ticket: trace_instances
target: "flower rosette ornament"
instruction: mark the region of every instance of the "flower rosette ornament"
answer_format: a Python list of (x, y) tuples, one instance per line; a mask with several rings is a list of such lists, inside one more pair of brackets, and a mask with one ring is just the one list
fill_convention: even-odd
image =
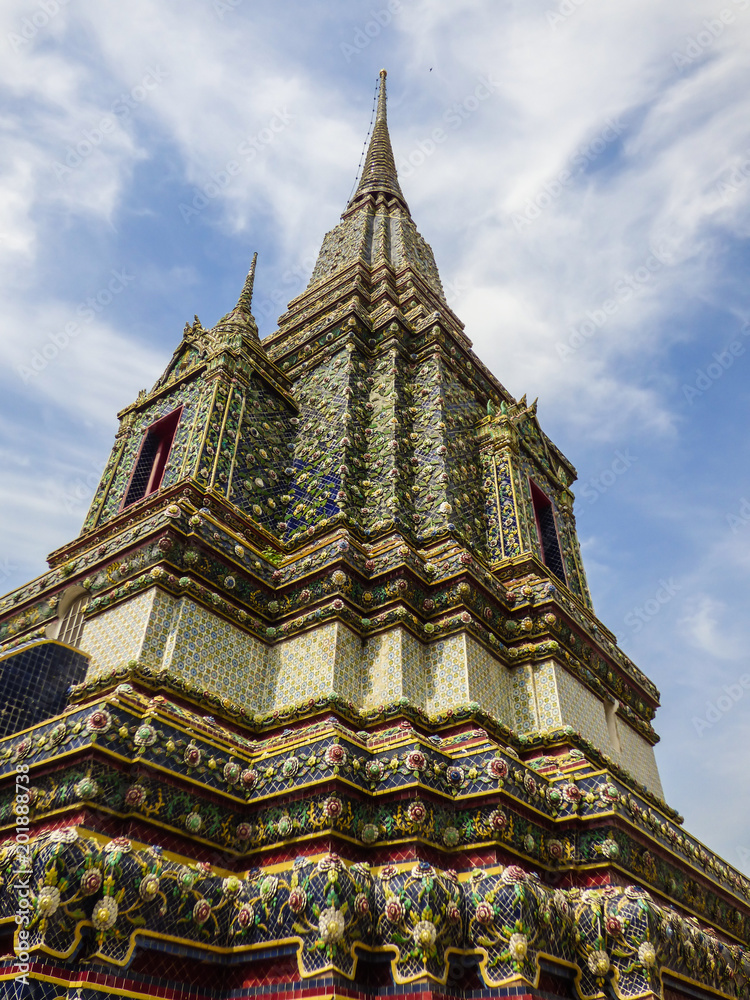
[(509, 770), (507, 762), (503, 758), (497, 757), (491, 757), (486, 764), (486, 770), (489, 777), (494, 780), (501, 781), (507, 777)]
[(561, 792), (563, 802), (570, 804), (575, 808), (577, 808), (582, 799), (582, 793), (580, 788), (574, 783), (569, 783), (562, 786), (560, 790)]
[(138, 808), (146, 801), (147, 791), (144, 786), (137, 784), (128, 787), (125, 796), (125, 804), (131, 808)]
[(242, 771), (240, 777), (240, 782), (243, 788), (247, 791), (253, 790), (257, 785), (259, 778), (258, 772), (253, 768), (247, 768)]
[(144, 876), (139, 885), (138, 889), (141, 899), (147, 902), (153, 901), (159, 893), (160, 885), (160, 880), (156, 874), (151, 873)]
[(237, 762), (229, 761), (224, 765), (223, 772), (223, 776), (226, 783), (231, 786), (236, 784), (240, 780), (241, 768)]
[(385, 770), (384, 764), (379, 760), (369, 760), (365, 766), (365, 774), (368, 780), (372, 783), (376, 783), (381, 780)]
[(302, 888), (298, 886), (289, 891), (288, 904), (290, 909), (295, 915), (303, 912), (306, 908), (308, 899), (306, 891)]
[(97, 709), (88, 716), (85, 723), (87, 731), (91, 734), (102, 734), (107, 732), (111, 728), (112, 720), (110, 713), (104, 709)]
[(37, 912), (42, 919), (47, 919), (55, 914), (59, 907), (61, 898), (59, 889), (55, 886), (49, 885), (45, 885), (40, 889), (35, 901), (36, 908)]
[(325, 752), (324, 758), (325, 762), (329, 767), (338, 768), (342, 767), (346, 764), (347, 758), (347, 754), (344, 747), (337, 743), (329, 746)]
[(414, 801), (407, 806), (406, 817), (410, 825), (414, 828), (420, 827), (425, 821), (427, 817), (427, 810), (424, 804), (420, 801)]
[(328, 907), (322, 910), (319, 917), (318, 928), (319, 939), (324, 945), (329, 953), (337, 946), (344, 936), (346, 925), (345, 919), (343, 913), (338, 909), (334, 907)]
[(333, 822), (342, 815), (343, 809), (343, 805), (340, 799), (336, 796), (330, 796), (323, 804), (323, 812), (325, 817), (329, 822)]
[(146, 722), (138, 727), (133, 737), (133, 741), (136, 747), (146, 748), (154, 744), (157, 739), (157, 733), (154, 727)]
[(199, 767), (202, 756), (202, 752), (195, 744), (191, 743), (186, 748), (183, 755), (183, 760), (186, 765), (191, 768)]
[(112, 929), (116, 923), (118, 915), (118, 904), (115, 898), (111, 896), (106, 896), (96, 902), (93, 909), (91, 919), (95, 930), (101, 935)]
[(192, 911), (192, 918), (196, 925), (202, 927), (210, 919), (212, 912), (212, 908), (210, 903), (205, 899), (200, 899), (195, 902)]
[(101, 869), (97, 867), (93, 867), (84, 870), (81, 875), (80, 888), (82, 895), (87, 896), (93, 895), (97, 893), (101, 887), (103, 882), (103, 877)]
[(406, 754), (404, 762), (407, 769), (416, 772), (421, 772), (427, 767), (427, 761), (425, 755), (420, 751), (415, 750)]
[(300, 764), (299, 759), (295, 756), (291, 756), (286, 759), (282, 765), (281, 772), (284, 777), (288, 779), (294, 778), (298, 773)]
[(491, 833), (496, 836), (502, 834), (506, 829), (508, 825), (508, 817), (504, 810), (500, 809), (495, 809), (489, 814), (488, 823)]

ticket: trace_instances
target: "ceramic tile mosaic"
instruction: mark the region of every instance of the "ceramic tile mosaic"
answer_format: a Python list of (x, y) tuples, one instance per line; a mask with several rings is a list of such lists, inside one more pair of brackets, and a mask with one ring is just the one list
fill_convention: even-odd
[[(405, 629), (395, 628), (370, 638), (362, 647), (362, 664), (367, 678), (364, 687), (364, 705), (369, 708), (391, 703), (404, 695), (411, 698), (410, 686), (404, 679), (404, 643)], [(416, 658), (421, 672), (422, 651), (420, 647), (411, 653), (412, 658)]]
[(658, 796), (663, 797), (663, 791), (653, 747), (638, 733), (621, 718), (617, 716), (616, 720), (618, 736), (620, 741), (620, 754), (611, 754), (629, 771), (650, 790)]
[(270, 648), (267, 655), (267, 674), (269, 687), (266, 702), (269, 708), (279, 708), (287, 705), (301, 703), (310, 698), (320, 697), (331, 693), (334, 689), (337, 624), (331, 623), (296, 637), (290, 638), (278, 645)]
[(426, 649), (426, 678), (427, 712), (436, 713), (456, 705), (465, 704), (470, 701), (467, 668), (465, 637), (459, 634), (428, 645)]
[(336, 625), (336, 636), (335, 657), (333, 667), (333, 689), (344, 698), (352, 701), (358, 705), (362, 705), (363, 676), (364, 672), (361, 653), (362, 647), (362, 642), (359, 636), (341, 622)]
[(259, 709), (263, 708), (266, 671), (266, 645), (186, 597), (174, 602), (168, 636), (162, 665), (172, 673), (223, 697), (229, 697)]
[(512, 669), (510, 673), (510, 685), (514, 722), (513, 728), (520, 733), (526, 733), (537, 731), (539, 727), (538, 721), (532, 666), (524, 664)]
[(587, 688), (565, 671), (560, 665), (556, 664), (555, 669), (563, 724), (571, 726), (604, 752), (611, 755), (613, 752), (603, 704), (601, 700)]
[(540, 730), (556, 729), (565, 724), (562, 716), (556, 679), (556, 668), (553, 661), (548, 661), (534, 665), (533, 672), (536, 706)]
[(491, 652), (467, 635), (465, 640), (469, 686), (469, 700), (476, 702), (506, 725), (512, 725), (511, 691), (510, 671), (490, 653)]
[(151, 615), (157, 590), (154, 588), (130, 598), (113, 608), (107, 610), (86, 621), (80, 646), (91, 657), (87, 680), (99, 676), (111, 669), (120, 667), (139, 657)]

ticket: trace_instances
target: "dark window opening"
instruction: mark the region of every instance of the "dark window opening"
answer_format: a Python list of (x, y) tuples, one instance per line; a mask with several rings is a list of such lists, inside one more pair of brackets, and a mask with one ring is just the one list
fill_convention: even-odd
[(557, 533), (553, 508), (550, 500), (534, 483), (530, 482), (532, 499), (544, 564), (564, 582), (566, 580), (563, 561)]
[(160, 487), (181, 413), (181, 408), (174, 411), (153, 424), (146, 431), (144, 437), (123, 505), (125, 507), (132, 504), (156, 491)]

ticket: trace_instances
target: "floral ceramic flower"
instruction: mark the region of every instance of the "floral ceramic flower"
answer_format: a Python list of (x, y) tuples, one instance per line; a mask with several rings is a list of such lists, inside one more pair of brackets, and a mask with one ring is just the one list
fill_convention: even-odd
[(370, 781), (379, 781), (384, 773), (384, 764), (379, 760), (372, 760), (367, 762), (365, 769), (365, 774)]
[(555, 860), (559, 860), (562, 858), (564, 850), (562, 842), (553, 839), (548, 842), (547, 847), (550, 856)]
[(346, 750), (339, 744), (333, 744), (325, 751), (325, 761), (330, 766), (342, 766), (346, 763), (347, 757)]
[(318, 928), (320, 937), (326, 944), (335, 944), (343, 937), (345, 928), (345, 920), (343, 915), (340, 910), (331, 907), (324, 910), (320, 913)]
[(250, 790), (256, 786), (258, 779), (258, 773), (253, 767), (242, 771), (240, 778), (241, 783), (245, 789)]
[(129, 787), (126, 792), (125, 799), (126, 805), (133, 807), (139, 807), (145, 801), (147, 793), (144, 786), (137, 784)]
[(223, 772), (224, 780), (231, 785), (236, 784), (240, 777), (241, 770), (239, 764), (233, 761), (229, 761), (224, 765)]
[(211, 905), (206, 899), (200, 899), (195, 904), (192, 912), (193, 920), (199, 925), (204, 925), (211, 915)]
[(527, 774), (524, 779), (524, 786), (526, 790), (529, 795), (535, 795), (537, 787), (537, 783), (532, 775)]
[(53, 886), (43, 886), (39, 892), (36, 901), (37, 909), (42, 916), (48, 917), (54, 914), (57, 910), (60, 903), (60, 893), (57, 887)]
[(67, 728), (64, 722), (55, 726), (48, 735), (48, 739), (51, 745), (58, 745), (65, 737), (67, 733)]
[(404, 910), (400, 900), (395, 897), (392, 897), (387, 900), (385, 907), (385, 915), (387, 920), (392, 923), (396, 923), (400, 922), (404, 914)]
[(431, 921), (423, 920), (416, 923), (412, 932), (414, 941), (417, 947), (424, 950), (430, 948), (434, 945), (437, 934), (435, 925)]
[(136, 731), (133, 738), (135, 745), (144, 747), (153, 745), (156, 741), (157, 737), (157, 733), (153, 726), (146, 724), (142, 724)]
[(81, 799), (95, 799), (99, 794), (101, 790), (97, 781), (89, 776), (86, 776), (75, 784), (74, 789), (76, 796)]
[(232, 898), (236, 897), (240, 893), (242, 886), (241, 880), (236, 876), (230, 876), (222, 879), (222, 893), (225, 897)]
[(251, 905), (247, 904), (243, 904), (239, 909), (237, 913), (237, 921), (240, 927), (244, 928), (248, 927), (252, 923), (254, 916), (254, 911)]
[(289, 836), (293, 829), (293, 821), (288, 815), (284, 815), (277, 821), (276, 828), (278, 834), (283, 837)]
[(507, 884), (513, 884), (525, 882), (527, 879), (527, 874), (523, 869), (518, 866), (510, 865), (504, 869), (501, 880)]
[(203, 820), (199, 813), (192, 811), (186, 816), (185, 823), (186, 829), (191, 833), (198, 833), (203, 825)]
[(416, 771), (423, 771), (427, 765), (427, 761), (425, 755), (419, 751), (410, 751), (405, 758), (405, 764), (408, 769)]
[(282, 773), (284, 777), (291, 778), (295, 776), (298, 772), (300, 763), (298, 758), (295, 756), (291, 756), (285, 760), (282, 766)]
[(244, 822), (237, 824), (235, 832), (238, 839), (241, 840), (245, 840), (249, 839), (252, 833), (252, 826), (247, 823)]
[(519, 933), (515, 933), (510, 936), (508, 949), (512, 959), (518, 963), (524, 960), (528, 951), (528, 940), (525, 934)]
[(459, 843), (460, 837), (460, 831), (454, 827), (450, 826), (444, 830), (442, 839), (445, 846), (450, 848), (454, 847)]
[(587, 959), (588, 967), (593, 974), (598, 977), (602, 977), (606, 975), (610, 968), (610, 960), (606, 951), (602, 950), (594, 950), (589, 955)]
[(491, 905), (484, 901), (480, 901), (476, 906), (475, 915), (478, 922), (485, 925), (490, 924), (494, 918), (494, 911)]
[(354, 910), (358, 915), (363, 916), (370, 912), (370, 905), (368, 897), (364, 893), (360, 893), (355, 897), (354, 904)]
[(457, 766), (450, 766), (446, 772), (446, 778), (449, 784), (455, 787), (461, 787), (464, 781), (464, 773), (462, 768)]
[(200, 763), (202, 755), (201, 751), (198, 747), (191, 743), (186, 748), (183, 755), (183, 759), (186, 765), (193, 767), (197, 767)]
[(110, 896), (104, 897), (95, 904), (92, 914), (92, 921), (95, 928), (99, 931), (104, 931), (113, 927), (116, 922), (118, 914), (118, 905), (116, 900)]
[(307, 893), (300, 887), (296, 887), (290, 891), (288, 902), (290, 909), (295, 913), (299, 913), (304, 910), (307, 903)]
[(398, 874), (398, 868), (394, 865), (387, 865), (380, 871), (380, 877), (383, 882), (389, 881), (393, 878)]
[(111, 716), (105, 709), (98, 709), (89, 715), (86, 721), (86, 727), (89, 732), (94, 733), (102, 733), (107, 731), (111, 725)]
[(155, 874), (147, 874), (141, 881), (139, 887), (139, 895), (146, 901), (150, 901), (154, 899), (159, 892), (160, 880)]
[(260, 887), (259, 886), (260, 895), (264, 902), (268, 902), (275, 896), (278, 886), (278, 878), (274, 876), (267, 876), (261, 880)]
[(335, 796), (330, 796), (325, 802), (323, 808), (326, 818), (330, 819), (334, 819), (340, 816), (343, 810), (343, 806), (341, 800)]
[(495, 757), (489, 760), (486, 765), (486, 769), (489, 776), (496, 780), (502, 780), (508, 775), (508, 766), (505, 760), (501, 758)]
[(81, 892), (85, 895), (93, 895), (98, 891), (102, 884), (103, 878), (100, 868), (91, 868), (84, 871), (82, 875), (80, 884)]
[(575, 804), (579, 803), (582, 797), (581, 789), (576, 785), (571, 783), (562, 786), (561, 792), (564, 799), (568, 802)]
[(340, 870), (344, 867), (338, 854), (334, 853), (330, 853), (325, 855), (318, 861), (317, 870), (323, 872), (332, 869)]
[(128, 853), (131, 851), (132, 847), (131, 841), (127, 838), (123, 837), (116, 837), (106, 844), (104, 850), (106, 854), (123, 853)]
[(379, 827), (374, 824), (364, 824), (361, 830), (360, 837), (364, 844), (371, 844), (376, 842), (380, 834)]
[(652, 943), (648, 941), (644, 941), (639, 945), (638, 952), (638, 958), (640, 963), (650, 969), (656, 962), (656, 952)]
[(446, 910), (446, 917), (449, 922), (454, 924), (460, 922), (461, 918), (461, 913), (459, 907), (454, 903), (449, 903)]
[(426, 819), (427, 811), (423, 803), (418, 801), (415, 801), (410, 804), (407, 810), (407, 816), (410, 822), (416, 825), (421, 824)]

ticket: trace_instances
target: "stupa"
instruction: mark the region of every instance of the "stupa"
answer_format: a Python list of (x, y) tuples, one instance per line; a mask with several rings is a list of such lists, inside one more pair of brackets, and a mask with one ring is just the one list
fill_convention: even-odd
[(2, 996), (43, 1000), (161, 997), (196, 1000), (401, 997), (646, 998), (697, 1000), (750, 997), (750, 881), (690, 835), (663, 796), (653, 750), (659, 693), (594, 614), (572, 513), (575, 468), (540, 428), (535, 404), (514, 397), (482, 363), (446, 299), (431, 249), (415, 227), (398, 179), (388, 131), (384, 70), (362, 177), (337, 226), (325, 236), (310, 282), (262, 343), (252, 311), (255, 258), (236, 306), (210, 329), (194, 319), (157, 383), (122, 411), (115, 443), (79, 537), (49, 556), (49, 571), (1, 600), (0, 911)]

